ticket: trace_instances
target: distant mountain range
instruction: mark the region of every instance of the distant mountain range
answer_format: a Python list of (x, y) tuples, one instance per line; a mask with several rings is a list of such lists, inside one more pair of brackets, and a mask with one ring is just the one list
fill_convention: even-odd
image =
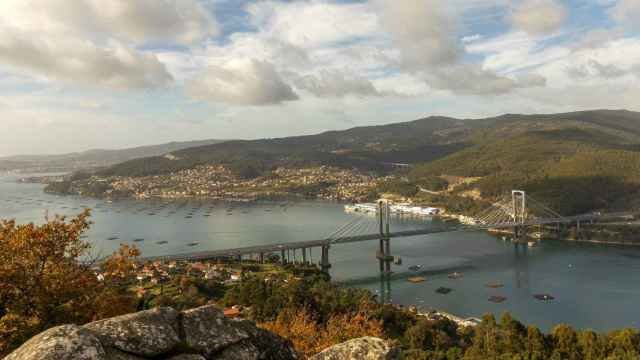
[(483, 119), (463, 120), (445, 117), (430, 117), (414, 121), (378, 126), (358, 127), (342, 131), (330, 131), (315, 135), (270, 139), (233, 141), (188, 148), (171, 152), (172, 157), (160, 156), (137, 159), (113, 166), (103, 171), (103, 175), (139, 176), (165, 173), (211, 163), (243, 164), (266, 168), (278, 165), (289, 165), (318, 163), (376, 169), (387, 163), (425, 163), (448, 156), (463, 150), (494, 143), (501, 140), (543, 132), (556, 133), (565, 128), (564, 136), (571, 136), (571, 129), (578, 129), (589, 132), (591, 137), (582, 141), (624, 145), (640, 144), (640, 112), (601, 110), (548, 115), (506, 115)]
[(4, 157), (0, 157), (0, 170), (45, 171), (63, 171), (93, 169), (108, 166), (138, 158), (157, 156), (186, 148), (215, 144), (222, 142), (226, 140), (209, 139), (205, 140), (181, 142), (172, 142), (163, 144), (111, 150), (107, 149), (96, 149), (80, 152), (55, 155), (23, 155)]
[(463, 187), (460, 191), (478, 191), (485, 197), (495, 196), (513, 188), (521, 188), (531, 191), (565, 213), (576, 213), (601, 208), (640, 206), (640, 113), (622, 110), (598, 110), (544, 115), (506, 115), (482, 119), (457, 119), (445, 117), (430, 117), (414, 121), (378, 126), (358, 127), (342, 131), (330, 131), (315, 135), (245, 141), (229, 141), (172, 151), (169, 156), (156, 156), (131, 160), (100, 170), (99, 175), (138, 176), (167, 173), (200, 165), (218, 163), (225, 164), (247, 176), (253, 176), (277, 166), (290, 166), (295, 167), (321, 164), (385, 172), (394, 164), (412, 164), (411, 171), (405, 175), (409, 182), (418, 183), (428, 178), (450, 176), (480, 179)]

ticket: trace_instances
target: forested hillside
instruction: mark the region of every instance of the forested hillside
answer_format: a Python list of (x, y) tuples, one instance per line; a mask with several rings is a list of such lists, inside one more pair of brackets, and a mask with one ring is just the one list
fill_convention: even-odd
[(431, 117), (414, 121), (380, 126), (359, 127), (342, 131), (331, 131), (315, 135), (248, 141), (232, 141), (176, 151), (167, 156), (138, 159), (120, 164), (102, 171), (100, 175), (138, 176), (168, 173), (205, 164), (225, 164), (239, 173), (258, 175), (278, 166), (299, 167), (313, 165), (328, 165), (358, 169), (387, 174), (393, 170), (392, 164), (411, 164), (411, 170), (399, 186), (411, 190), (428, 183), (442, 186), (439, 180), (451, 176), (466, 178), (479, 178), (475, 182), (458, 187), (450, 195), (459, 195), (471, 191), (489, 200), (513, 188), (529, 190), (561, 212), (571, 214), (604, 208), (608, 209), (633, 206), (640, 186), (640, 112), (601, 110), (547, 115), (505, 115), (491, 118), (461, 120), (443, 117)]

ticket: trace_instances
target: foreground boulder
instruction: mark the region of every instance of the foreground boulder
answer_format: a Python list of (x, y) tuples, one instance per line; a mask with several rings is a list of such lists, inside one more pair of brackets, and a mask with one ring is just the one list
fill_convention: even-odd
[(82, 360), (105, 359), (106, 355), (104, 348), (94, 333), (81, 327), (74, 325), (64, 325), (49, 329), (35, 336), (25, 343), (18, 349), (6, 357), (5, 360), (29, 360), (33, 359), (44, 360)]
[(362, 337), (329, 347), (318, 354), (310, 358), (312, 360), (347, 360), (351, 359), (368, 360), (388, 360), (399, 359), (399, 352), (397, 348), (393, 347), (382, 339), (371, 337)]
[(289, 342), (265, 330), (257, 328), (254, 323), (246, 320), (228, 320), (219, 309), (212, 304), (180, 313), (170, 308), (158, 308), (99, 321), (82, 326), (64, 325), (50, 329), (32, 338), (4, 359), (11, 360), (140, 360), (151, 359), (196, 360), (224, 359), (231, 360), (257, 360), (262, 359), (283, 360), (298, 359), (297, 354)]

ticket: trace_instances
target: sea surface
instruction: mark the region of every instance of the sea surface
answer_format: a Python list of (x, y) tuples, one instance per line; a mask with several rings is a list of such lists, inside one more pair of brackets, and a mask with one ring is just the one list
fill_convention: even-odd
[[(334, 279), (347, 285), (365, 288), (395, 303), (443, 310), (462, 317), (479, 317), (488, 312), (498, 315), (507, 311), (526, 324), (533, 324), (547, 330), (560, 323), (603, 331), (624, 327), (640, 327), (640, 248), (579, 244), (563, 241), (543, 241), (539, 246), (530, 248), (480, 232), (456, 232), (394, 239), (391, 244), (392, 254), (402, 259), (402, 265), (393, 265), (393, 275), (389, 281), (381, 279), (375, 254), (378, 244), (374, 241), (332, 246), (330, 250), (331, 272)], [(93, 225), (87, 235), (95, 255), (108, 255), (122, 243), (134, 244), (140, 248), (144, 257), (294, 241), (323, 239), (343, 225), (365, 215), (344, 213), (342, 204), (316, 201), (261, 202), (248, 204), (216, 202), (204, 200), (125, 200), (109, 202), (97, 199), (45, 194), (41, 184), (17, 184), (15, 176), (0, 176), (0, 219), (15, 219), (20, 223), (33, 222), (42, 223), (46, 216), (79, 214), (85, 207), (91, 208)], [(392, 218), (392, 231), (425, 228), (433, 225), (438, 219)], [(358, 220), (359, 232), (375, 232), (375, 218)], [(423, 275), (427, 281), (415, 284), (407, 281), (408, 276)], [(550, 294), (555, 298), (551, 302), (534, 299), (534, 294)], [(494, 295), (506, 297), (506, 301), (497, 304), (487, 300)], [(440, 287), (451, 288), (451, 292), (445, 295), (434, 292)], [(505, 285), (500, 288), (486, 287), (491, 281)], [(463, 276), (454, 280), (447, 276), (454, 271)], [(319, 252), (315, 251), (311, 256), (314, 262), (319, 260)], [(418, 272), (409, 269), (411, 265), (421, 266)]]

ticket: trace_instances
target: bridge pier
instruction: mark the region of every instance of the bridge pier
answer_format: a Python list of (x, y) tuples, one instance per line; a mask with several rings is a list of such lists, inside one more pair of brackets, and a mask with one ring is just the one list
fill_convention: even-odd
[(306, 266), (307, 262), (307, 257), (306, 248), (302, 248), (302, 250), (303, 264), (305, 264)]
[(322, 249), (321, 264), (320, 262), (322, 272), (324, 272), (328, 274), (331, 267), (331, 265), (329, 261), (329, 245), (324, 245), (323, 244)]
[(281, 250), (281, 264), (284, 265), (286, 264), (285, 251), (286, 250)]

